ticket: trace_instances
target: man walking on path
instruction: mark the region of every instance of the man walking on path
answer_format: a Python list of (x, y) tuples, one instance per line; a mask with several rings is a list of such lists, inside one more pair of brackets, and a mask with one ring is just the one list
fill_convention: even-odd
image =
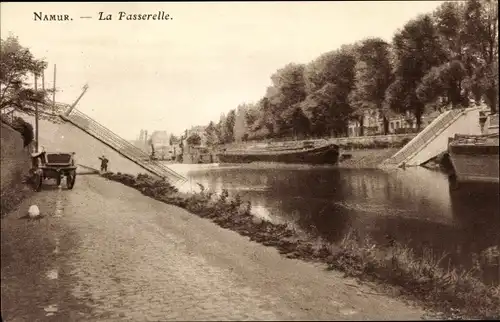
[(101, 172), (107, 172), (107, 168), (109, 160), (103, 155), (104, 156), (98, 158), (101, 160)]

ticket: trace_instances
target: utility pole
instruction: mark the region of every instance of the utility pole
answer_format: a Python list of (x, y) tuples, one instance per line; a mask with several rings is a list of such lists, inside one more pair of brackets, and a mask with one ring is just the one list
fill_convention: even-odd
[(42, 72), (42, 90), (45, 91), (45, 78), (44, 76), (45, 72), (45, 68)]
[(67, 116), (69, 116), (72, 111), (75, 107), (79, 101), (81, 99), (88, 89), (88, 84), (84, 85), (83, 90), (81, 94), (76, 100), (70, 107), (65, 114)]
[[(36, 142), (35, 149), (36, 154), (38, 152), (39, 140), (38, 142), (39, 136), (39, 122), (38, 107), (38, 103), (35, 99), (35, 123), (36, 131), (35, 138)], [(36, 93), (38, 89), (37, 82), (37, 75), (35, 72), (34, 77), (35, 77), (34, 80), (35, 91)]]
[(55, 113), (55, 101), (56, 85), (56, 64), (54, 64), (54, 68), (53, 83), (53, 100), (52, 105), (53, 113)]

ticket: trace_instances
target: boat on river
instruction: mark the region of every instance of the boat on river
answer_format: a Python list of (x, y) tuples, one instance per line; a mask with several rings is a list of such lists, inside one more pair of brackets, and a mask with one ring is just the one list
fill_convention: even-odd
[(481, 135), (465, 135), (457, 134), (452, 138), (449, 139), (448, 146), (448, 151), (450, 159), (454, 169), (454, 175), (457, 182), (478, 182), (499, 183), (500, 179), (499, 168), (500, 164), (499, 159), (499, 143), (498, 120), (498, 114), (488, 116), (485, 133)]
[(217, 155), (220, 163), (241, 163), (264, 162), (271, 162), (297, 164), (337, 164), (339, 157), (339, 147), (335, 144), (325, 144), (317, 146), (310, 142), (303, 142), (302, 145), (288, 146), (259, 146), (249, 147), (242, 149), (225, 149)]

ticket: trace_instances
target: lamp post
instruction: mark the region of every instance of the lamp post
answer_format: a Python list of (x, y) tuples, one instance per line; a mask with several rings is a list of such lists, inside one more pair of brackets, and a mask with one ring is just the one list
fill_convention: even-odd
[(53, 113), (55, 113), (55, 101), (56, 85), (56, 64), (54, 64), (54, 68), (53, 83), (53, 101), (52, 103)]

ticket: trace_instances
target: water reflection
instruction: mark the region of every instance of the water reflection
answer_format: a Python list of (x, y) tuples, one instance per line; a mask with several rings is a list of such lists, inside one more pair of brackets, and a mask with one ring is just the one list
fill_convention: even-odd
[[(429, 248), (439, 257), (444, 252), (450, 254), (447, 265), (472, 267), (472, 253), (478, 253), (486, 248), (500, 244), (499, 185), (476, 185), (457, 188), (450, 184), (445, 174), (420, 168), (393, 171), (371, 170), (355, 170), (328, 168), (259, 167), (252, 165), (234, 167), (216, 167), (186, 171), (187, 176), (216, 192), (224, 188), (231, 194), (238, 193), (245, 200), (249, 200), (260, 215), (275, 221), (290, 221), (296, 223), (302, 228), (334, 242), (339, 241), (350, 228), (371, 234), (378, 243), (386, 243), (388, 238), (410, 245), (418, 254)], [(499, 270), (497, 265), (496, 273), (486, 278), (498, 284)]]

